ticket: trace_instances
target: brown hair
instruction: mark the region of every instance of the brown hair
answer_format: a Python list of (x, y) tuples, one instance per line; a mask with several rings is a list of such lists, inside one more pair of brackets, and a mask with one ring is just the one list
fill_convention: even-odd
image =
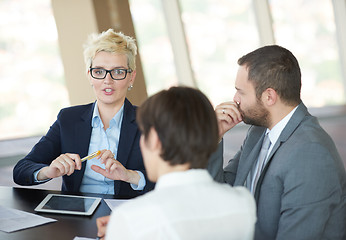
[(147, 99), (137, 110), (137, 121), (140, 129), (145, 138), (147, 138), (151, 128), (155, 129), (158, 135), (162, 145), (161, 157), (173, 166), (175, 165), (188, 163), (191, 168), (205, 168), (211, 154), (216, 150), (218, 143), (218, 128), (216, 116), (213, 108), (207, 97), (201, 91), (187, 87), (173, 87), (168, 90), (163, 90)]
[(265, 46), (247, 54), (238, 60), (238, 64), (241, 66), (245, 65), (248, 70), (248, 80), (252, 82), (254, 85), (256, 93), (256, 97), (259, 99), (264, 91), (268, 88), (272, 88), (277, 92), (281, 99), (281, 100), (290, 105), (295, 105), (301, 102), (300, 96), (301, 86), (301, 71), (297, 60), (290, 51), (282, 47), (275, 45), (268, 46)]

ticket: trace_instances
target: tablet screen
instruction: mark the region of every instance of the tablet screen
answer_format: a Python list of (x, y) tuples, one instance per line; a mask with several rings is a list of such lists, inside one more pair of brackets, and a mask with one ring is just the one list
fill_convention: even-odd
[(44, 212), (60, 213), (67, 214), (87, 215), (91, 215), (94, 211), (100, 202), (101, 198), (92, 197), (78, 196), (69, 195), (49, 194), (35, 209), (35, 211)]

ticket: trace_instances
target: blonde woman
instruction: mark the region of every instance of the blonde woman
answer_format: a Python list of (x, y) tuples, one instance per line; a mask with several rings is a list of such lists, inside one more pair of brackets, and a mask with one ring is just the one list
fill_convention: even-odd
[[(14, 181), (21, 185), (33, 185), (43, 183), (53, 178), (63, 176), (62, 191), (99, 193), (132, 196), (136, 196), (152, 189), (154, 185), (147, 181), (145, 170), (139, 146), (140, 132), (135, 120), (136, 114), (136, 107), (131, 104), (126, 97), (127, 92), (133, 87), (136, 74), (135, 58), (137, 53), (137, 47), (133, 38), (110, 29), (106, 32), (91, 35), (84, 47), (84, 53), (87, 75), (96, 97), (96, 102), (88, 104), (70, 107), (61, 110), (56, 120), (47, 133), (33, 148), (28, 155), (17, 163), (13, 171)], [(82, 162), (81, 158), (100, 150), (100, 154), (95, 158)]]

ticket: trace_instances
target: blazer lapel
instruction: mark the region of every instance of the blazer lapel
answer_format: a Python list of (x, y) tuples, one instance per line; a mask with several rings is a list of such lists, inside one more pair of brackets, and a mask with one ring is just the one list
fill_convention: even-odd
[[(75, 128), (74, 141), (76, 145), (75, 148), (76, 148), (76, 152), (79, 153), (81, 158), (87, 155), (90, 143), (92, 129), (91, 125), (91, 121), (94, 107), (95, 103), (94, 104), (90, 104), (90, 107), (81, 115), (80, 120), (80, 121), (75, 123)], [(85, 170), (86, 166), (86, 162), (82, 162), (82, 169), (79, 171), (75, 171), (74, 174), (74, 180), (75, 184), (73, 188), (74, 191), (79, 191), (79, 190)]]
[(236, 179), (234, 185), (245, 185), (247, 177), (253, 166), (259, 154), (264, 136), (264, 131), (265, 133), (266, 128), (260, 127), (252, 127), (252, 128), (248, 130), (252, 132), (249, 136), (251, 135), (243, 149), (243, 151), (240, 159), (239, 162)]
[(300, 103), (297, 109), (283, 130), (273, 148), (268, 157), (268, 160), (266, 165), (262, 172), (258, 181), (254, 196), (256, 200), (256, 202), (258, 201), (261, 185), (263, 181), (265, 174), (269, 167), (274, 155), (280, 146), (286, 142), (288, 138), (292, 135), (295, 130), (300, 124), (303, 120), (305, 116), (310, 115), (307, 110), (306, 106), (302, 103)]
[[(138, 129), (135, 120), (136, 115), (135, 108), (127, 99), (125, 99), (124, 106), (124, 111), (122, 123), (119, 140), (117, 159), (120, 162), (126, 167), (127, 162), (131, 151), (134, 139)], [(119, 181), (115, 181), (115, 194), (118, 194), (120, 190), (120, 183)]]

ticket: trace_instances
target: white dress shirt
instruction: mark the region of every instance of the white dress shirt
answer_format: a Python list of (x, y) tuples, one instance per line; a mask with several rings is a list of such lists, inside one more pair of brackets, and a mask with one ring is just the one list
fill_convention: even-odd
[(221, 184), (214, 181), (206, 170), (202, 169), (194, 169), (186, 171), (170, 173), (160, 177), (154, 190), (146, 194), (121, 205), (112, 212), (110, 220), (107, 227), (106, 240), (119, 239), (125, 240), (126, 239), (183, 239), (192, 240), (215, 239), (220, 240), (224, 239), (231, 240), (253, 239), (256, 219), (256, 208), (254, 199), (248, 190), (243, 187), (232, 187), (227, 184)]
[[(267, 156), (267, 158), (275, 145), (281, 133), (286, 126), (289, 121), (294, 113), (298, 107), (299, 106), (297, 106), (279, 122), (270, 130), (268, 128), (266, 132), (267, 133), (269, 132), (268, 136), (270, 140), (271, 144)], [(265, 162), (265, 164), (267, 163), (268, 159), (268, 157)]]

